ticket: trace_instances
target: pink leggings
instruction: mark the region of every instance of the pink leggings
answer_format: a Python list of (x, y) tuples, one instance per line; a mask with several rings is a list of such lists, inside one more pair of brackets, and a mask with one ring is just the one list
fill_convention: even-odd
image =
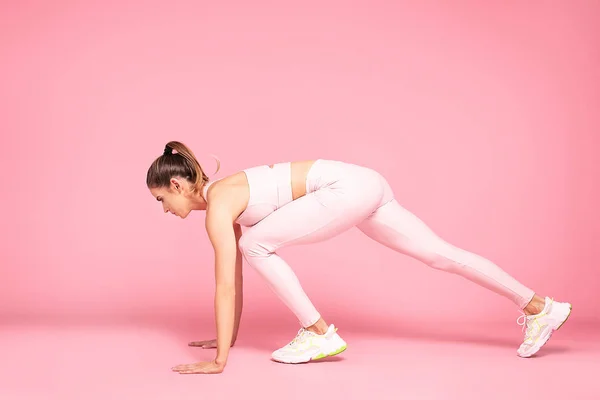
[(311, 326), (320, 319), (320, 315), (306, 294), (291, 267), (277, 254), (277, 250), (289, 245), (314, 243), (328, 239), (355, 226), (372, 239), (400, 253), (413, 257), (434, 268), (457, 274), (510, 299), (522, 309), (527, 305), (534, 295), (534, 291), (519, 282), (492, 262), (480, 256), (453, 246), (440, 238), (421, 220), (403, 207), (395, 200), (389, 184), (378, 172), (368, 168), (338, 161), (318, 160), (309, 171), (306, 184), (307, 194), (282, 206), (245, 231), (240, 240), (239, 247), (246, 260), (267, 282), (270, 287), (296, 316), (304, 327)]

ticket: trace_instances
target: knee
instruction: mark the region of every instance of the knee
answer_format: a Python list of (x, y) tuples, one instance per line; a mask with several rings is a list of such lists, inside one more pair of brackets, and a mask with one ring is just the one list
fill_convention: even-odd
[(266, 257), (273, 253), (275, 250), (270, 250), (268, 246), (258, 237), (250, 232), (247, 232), (241, 236), (238, 242), (238, 247), (240, 251), (247, 260), (258, 257)]
[(463, 257), (451, 251), (447, 252), (441, 252), (431, 252), (428, 262), (429, 266), (435, 269), (451, 273), (460, 273), (466, 266)]
[(456, 262), (446, 257), (439, 255), (434, 255), (428, 263), (430, 267), (439, 270), (449, 272), (454, 272), (457, 268)]
[(240, 238), (238, 242), (238, 248), (242, 254), (246, 257), (247, 257), (252, 250), (252, 249), (254, 245), (251, 236), (246, 233), (245, 232)]

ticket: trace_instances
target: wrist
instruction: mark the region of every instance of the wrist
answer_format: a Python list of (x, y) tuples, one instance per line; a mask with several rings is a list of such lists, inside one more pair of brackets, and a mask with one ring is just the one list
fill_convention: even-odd
[(227, 359), (225, 359), (217, 357), (216, 359), (215, 357), (214, 363), (218, 366), (224, 368), (227, 362)]

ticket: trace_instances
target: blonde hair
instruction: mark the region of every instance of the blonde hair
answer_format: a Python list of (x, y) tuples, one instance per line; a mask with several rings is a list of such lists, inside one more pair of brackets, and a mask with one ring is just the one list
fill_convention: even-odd
[[(170, 180), (174, 177), (180, 177), (184, 178), (190, 182), (193, 192), (198, 190), (210, 180), (204, 171), (191, 150), (183, 143), (176, 141), (171, 141), (166, 144), (163, 154), (156, 159), (149, 168), (147, 174), (147, 184), (148, 188), (157, 188), (170, 186)], [(213, 175), (219, 171), (220, 167), (220, 162), (218, 158), (213, 155), (210, 155), (217, 161), (217, 169)]]

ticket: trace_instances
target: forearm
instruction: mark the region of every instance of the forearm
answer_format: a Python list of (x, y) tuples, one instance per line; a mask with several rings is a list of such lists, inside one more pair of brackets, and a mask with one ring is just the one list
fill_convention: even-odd
[(236, 309), (235, 305), (236, 299), (236, 293), (235, 286), (217, 285), (215, 296), (215, 310), (217, 333), (217, 352), (216, 361), (225, 364), (227, 360), (232, 343), (232, 339), (234, 331)]
[(243, 278), (241, 273), (242, 267), (242, 255), (238, 252), (236, 260), (236, 272), (235, 295), (235, 317), (232, 340), (232, 345), (237, 340), (242, 312), (243, 306)]

